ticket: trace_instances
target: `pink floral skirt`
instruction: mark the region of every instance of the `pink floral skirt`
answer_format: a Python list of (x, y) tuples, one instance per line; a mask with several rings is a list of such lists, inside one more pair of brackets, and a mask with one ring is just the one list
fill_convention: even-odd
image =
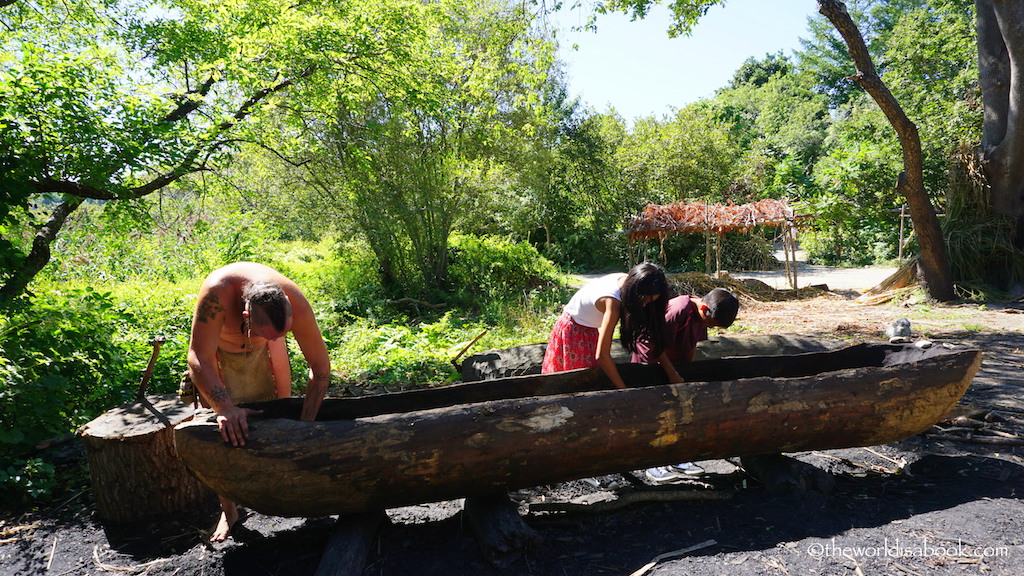
[(542, 373), (551, 373), (597, 366), (596, 354), (598, 343), (599, 332), (597, 328), (587, 327), (576, 323), (568, 313), (564, 312), (554, 325), (545, 354), (542, 366)]

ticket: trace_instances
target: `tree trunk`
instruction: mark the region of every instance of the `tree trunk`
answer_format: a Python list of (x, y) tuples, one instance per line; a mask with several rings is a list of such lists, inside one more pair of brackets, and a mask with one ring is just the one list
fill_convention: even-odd
[(48, 221), (38, 229), (29, 253), (23, 260), (20, 266), (14, 266), (13, 274), (0, 289), (0, 301), (9, 302), (23, 293), (28, 285), (50, 260), (51, 252), (49, 248), (68, 217), (85, 199), (76, 197), (66, 197), (54, 209)]
[(896, 189), (906, 198), (921, 251), (919, 260), (918, 277), (920, 283), (930, 297), (939, 301), (948, 301), (954, 298), (953, 286), (946, 249), (937, 216), (924, 188), (922, 151), (920, 139), (916, 126), (906, 115), (895, 98), (877, 74), (862, 36), (846, 10), (845, 5), (837, 0), (818, 0), (819, 12), (828, 18), (843, 37), (857, 71), (852, 78), (874, 99), (898, 134), (903, 152), (904, 170), (897, 183)]
[(218, 504), (215, 494), (185, 469), (175, 450), (173, 439), (173, 427), (192, 418), (194, 411), (192, 406), (181, 402), (174, 394), (150, 396), (109, 411), (85, 425), (80, 431), (85, 447), (97, 512), (103, 521), (114, 523), (131, 523), (193, 514), (204, 511), (212, 514)]
[(1009, 216), (1016, 222), (1015, 246), (1024, 250), (1024, 176), (1024, 100), (1024, 0), (976, 0), (977, 18), (979, 78), (984, 106), (983, 134), (979, 155), (991, 188), (992, 207), (995, 212)]

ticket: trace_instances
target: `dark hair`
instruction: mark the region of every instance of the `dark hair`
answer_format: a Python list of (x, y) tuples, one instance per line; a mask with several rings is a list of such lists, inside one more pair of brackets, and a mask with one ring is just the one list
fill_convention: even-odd
[(727, 328), (733, 323), (737, 315), (739, 304), (738, 299), (730, 292), (723, 288), (715, 288), (702, 298), (702, 303), (708, 307), (707, 315), (715, 320), (718, 327)]
[[(620, 340), (623, 346), (632, 352), (637, 352), (636, 345), (638, 341), (647, 342), (653, 356), (657, 356), (663, 349), (666, 309), (669, 298), (669, 286), (663, 268), (647, 261), (634, 267), (627, 275), (621, 291)], [(644, 306), (643, 301), (645, 296), (659, 296)]]
[(276, 283), (259, 281), (250, 283), (243, 288), (241, 296), (244, 305), (248, 307), (251, 315), (252, 308), (259, 307), (276, 330), (283, 331), (285, 327), (286, 321), (291, 312), (291, 306), (282, 288)]

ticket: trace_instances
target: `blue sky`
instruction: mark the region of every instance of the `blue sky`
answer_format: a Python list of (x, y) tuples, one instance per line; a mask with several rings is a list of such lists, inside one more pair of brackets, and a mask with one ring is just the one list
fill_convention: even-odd
[[(695, 101), (712, 96), (715, 90), (726, 85), (737, 68), (750, 56), (760, 58), (780, 50), (788, 55), (800, 48), (799, 37), (807, 37), (807, 17), (817, 14), (817, 2), (813, 0), (727, 0), (724, 6), (713, 6), (688, 37), (668, 38), (669, 14), (663, 6), (655, 6), (645, 20), (630, 22), (627, 16), (620, 14), (597, 16), (598, 32), (570, 31), (570, 26), (585, 23), (586, 14), (564, 10), (554, 16), (560, 28), (561, 58), (567, 65), (570, 91), (596, 110), (604, 113), (611, 105), (627, 120), (650, 115), (661, 116)], [(571, 48), (574, 43), (580, 47), (575, 52)]]

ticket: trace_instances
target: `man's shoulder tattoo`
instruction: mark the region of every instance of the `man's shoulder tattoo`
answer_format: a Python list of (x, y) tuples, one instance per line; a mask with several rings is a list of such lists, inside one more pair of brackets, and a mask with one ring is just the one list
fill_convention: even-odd
[(217, 315), (224, 311), (224, 307), (219, 302), (217, 295), (213, 294), (208, 294), (200, 301), (197, 307), (196, 316), (197, 320), (204, 322), (212, 321)]

